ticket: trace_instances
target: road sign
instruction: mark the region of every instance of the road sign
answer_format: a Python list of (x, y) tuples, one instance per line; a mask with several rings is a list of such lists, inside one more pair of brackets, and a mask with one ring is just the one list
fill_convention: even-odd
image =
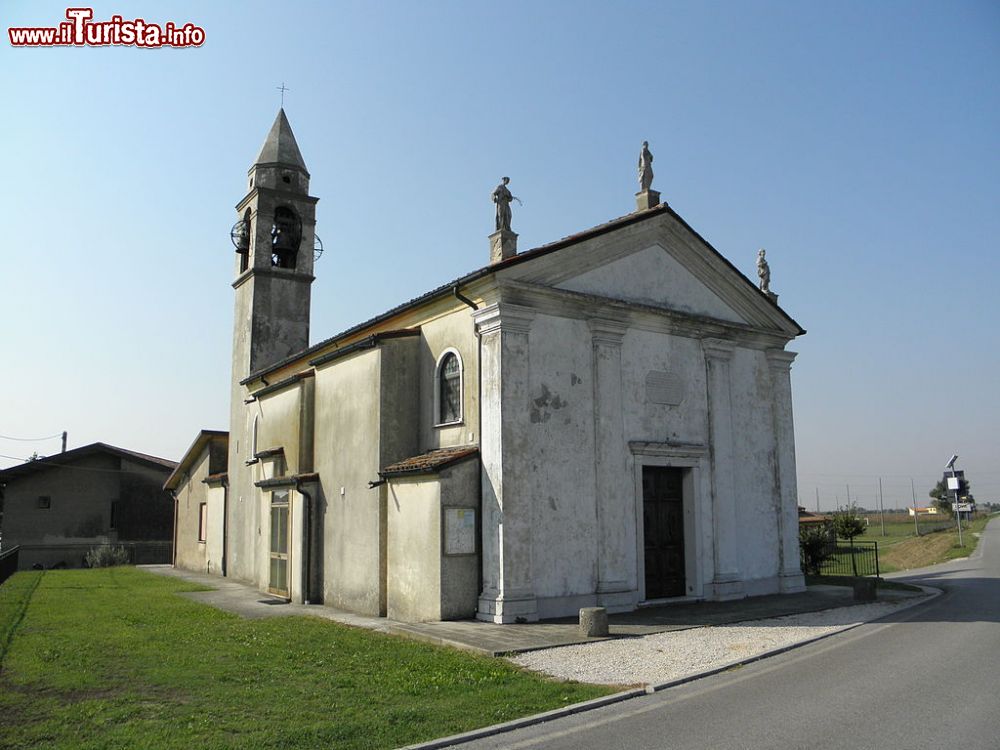
[(955, 512), (973, 512), (973, 503), (952, 503), (952, 510)]

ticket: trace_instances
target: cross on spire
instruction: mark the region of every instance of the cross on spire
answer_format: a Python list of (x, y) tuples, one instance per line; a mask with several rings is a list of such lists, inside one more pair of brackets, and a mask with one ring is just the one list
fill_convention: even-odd
[(281, 107), (283, 108), (284, 93), (291, 90), (284, 86), (286, 85), (282, 82), (281, 86), (275, 88), (281, 92)]

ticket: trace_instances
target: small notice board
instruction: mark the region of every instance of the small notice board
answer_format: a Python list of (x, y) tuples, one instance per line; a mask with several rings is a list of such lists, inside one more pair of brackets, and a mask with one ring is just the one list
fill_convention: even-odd
[(471, 508), (444, 508), (445, 517), (444, 530), (444, 554), (451, 555), (474, 554), (476, 550), (476, 510)]

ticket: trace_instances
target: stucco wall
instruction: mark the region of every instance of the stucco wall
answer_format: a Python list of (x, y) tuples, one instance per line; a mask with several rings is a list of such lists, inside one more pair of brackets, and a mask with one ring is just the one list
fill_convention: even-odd
[(172, 538), (173, 520), (173, 503), (170, 494), (162, 488), (170, 469), (159, 469), (123, 457), (121, 461), (121, 472), (119, 482), (119, 503), (117, 508), (115, 529), (118, 539), (124, 541), (139, 541), (168, 540)]
[(734, 352), (731, 364), (735, 461), (737, 520), (740, 568), (746, 582), (778, 575), (778, 525), (779, 497), (775, 485), (775, 468), (771, 389), (767, 363), (763, 352), (737, 348)]
[(658, 245), (654, 245), (569, 279), (559, 286), (566, 289), (643, 303), (666, 305), (681, 312), (697, 314), (734, 322), (742, 322), (741, 317), (717, 295), (707, 288), (671, 254)]
[(444, 554), (444, 515), (447, 508), (463, 508), (478, 513), (479, 462), (475, 460), (466, 460), (435, 475), (392, 479), (388, 484), (388, 568), (387, 617), (403, 621), (430, 621), (469, 618), (474, 615), (479, 591), (479, 550), (460, 555)]
[[(295, 383), (279, 391), (262, 396), (257, 402), (258, 427), (257, 450), (261, 451), (276, 448), (283, 448), (286, 465), (286, 474), (293, 475), (300, 472), (300, 424), (302, 397), (301, 383)], [(262, 467), (257, 467), (258, 479), (263, 478)]]
[(325, 603), (368, 614), (379, 614), (383, 610), (384, 592), (379, 572), (384, 568), (382, 527), (385, 518), (381, 488), (369, 488), (368, 483), (378, 478), (381, 383), (380, 352), (378, 348), (359, 352), (316, 368), (315, 465), (323, 483), (323, 598)]
[[(440, 579), (440, 619), (447, 620), (472, 618), (475, 614), (480, 590), (480, 559), (478, 547), (479, 533), (476, 529), (477, 549), (475, 553), (458, 555), (446, 555), (442, 548)], [(468, 459), (445, 469), (439, 475), (441, 512), (448, 508), (472, 509), (475, 513), (478, 527), (480, 508), (479, 496), (480, 486), (480, 464), (478, 459)], [(439, 545), (443, 543), (443, 536), (439, 533)]]
[(403, 621), (432, 621), (441, 619), (441, 561), (440, 528), (441, 518), (440, 485), (436, 476), (424, 476), (417, 478), (398, 478), (388, 482), (388, 571), (387, 616), (391, 619)]
[[(460, 445), (475, 444), (479, 438), (479, 417), (478, 346), (470, 308), (464, 307), (456, 311), (421, 325), (419, 361), (419, 399), (420, 429), (419, 440), (420, 450)], [(461, 358), (463, 377), (463, 411), (461, 423), (447, 426), (437, 426), (438, 421), (435, 412), (436, 365), (447, 349), (454, 349)]]
[[(627, 446), (637, 442), (662, 446), (646, 464), (677, 466), (685, 470), (685, 547), (687, 591), (712, 597), (778, 591), (780, 494), (776, 485), (774, 400), (768, 362), (763, 350), (739, 344), (738, 337), (724, 368), (727, 398), (712, 403), (701, 340), (695, 337), (637, 328), (626, 323), (535, 312), (530, 321), (526, 403), (504, 403), (503, 422), (526, 425), (517, 442), (505, 442), (505, 475), (516, 474), (531, 513), (531, 555), (518, 558), (521, 571), (529, 566), (539, 617), (568, 614), (592, 598), (600, 603), (603, 590), (632, 592), (609, 598), (615, 607), (633, 605), (642, 597), (642, 486), (635, 478), (642, 465)], [(714, 454), (710, 416), (714, 408), (729, 426), (731, 448)], [(668, 377), (674, 386), (670, 403), (655, 403), (647, 381), (651, 374)], [(715, 573), (715, 558), (721, 553), (740, 584), (705, 588)], [(730, 472), (735, 495), (717, 500), (713, 472)], [(731, 522), (719, 528), (717, 504), (729, 511)], [(672, 450), (669, 446), (693, 446), (691, 456)], [(505, 377), (525, 371), (514, 368)]]
[[(203, 479), (226, 469), (220, 465), (220, 454), (225, 450), (224, 441), (212, 441), (204, 447), (175, 491), (177, 509), (175, 543), (175, 566), (197, 572), (221, 575), (223, 570), (225, 518), (224, 514), (227, 488), (221, 484), (207, 485)], [(207, 519), (204, 541), (199, 541), (201, 503), (206, 503)]]
[(595, 545), (596, 535), (594, 416), (594, 381), (592, 375), (590, 333), (585, 321), (539, 315), (533, 320), (530, 335), (530, 383), (528, 403), (514, 406), (526, 410), (525, 454), (520, 457), (524, 486), (531, 500), (533, 535), (532, 563), (534, 574), (534, 592), (537, 597), (559, 597), (594, 593), (597, 580)]
[[(5, 493), (2, 540), (4, 548), (26, 544), (58, 544), (109, 540), (110, 503), (119, 498), (119, 458), (101, 454), (82, 457), (67, 466), (52, 466), (9, 481)], [(51, 502), (50, 509), (38, 509), (37, 501), (38, 496), (50, 496)]]
[(209, 456), (207, 451), (203, 451), (198, 460), (194, 463), (188, 476), (184, 479), (175, 492), (177, 507), (175, 554), (175, 565), (180, 568), (204, 573), (209, 572), (207, 564), (208, 557), (206, 542), (199, 542), (200, 504), (208, 502), (208, 488), (202, 481), (208, 474)]

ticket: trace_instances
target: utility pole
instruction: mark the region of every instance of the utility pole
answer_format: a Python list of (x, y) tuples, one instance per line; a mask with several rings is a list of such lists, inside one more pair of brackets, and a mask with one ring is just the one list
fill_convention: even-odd
[(884, 513), (883, 493), (882, 486), (882, 479), (883, 478), (879, 477), (879, 506), (880, 512), (881, 530), (881, 534), (883, 537), (886, 536), (885, 530)]
[(819, 513), (820, 511), (820, 507), (819, 492), (818, 487), (816, 487), (816, 512)]
[(955, 501), (955, 512), (959, 535), (959, 546), (964, 547), (962, 535), (961, 513), (958, 509), (959, 503), (959, 484), (955, 471), (954, 464), (958, 458), (957, 454), (952, 456), (951, 460), (947, 464), (946, 469), (950, 469), (951, 475), (949, 483), (954, 491)]
[(915, 491), (913, 478), (911, 476), (911, 502), (913, 510), (915, 530), (915, 534), (918, 538), (920, 535), (918, 523), (918, 515), (917, 508), (915, 500)]

